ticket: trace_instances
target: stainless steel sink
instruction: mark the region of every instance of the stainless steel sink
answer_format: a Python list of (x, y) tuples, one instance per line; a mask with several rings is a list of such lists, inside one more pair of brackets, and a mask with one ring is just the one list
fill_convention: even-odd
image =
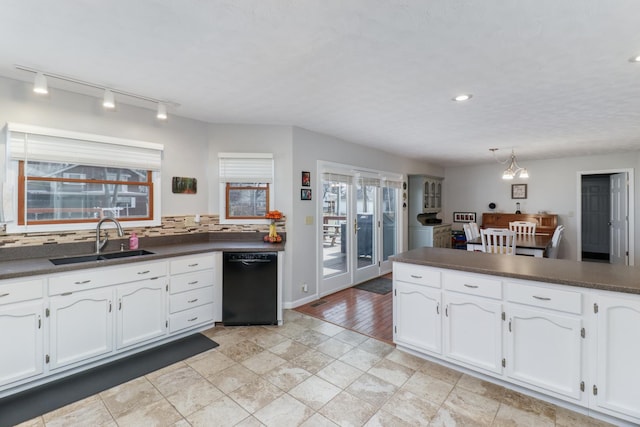
[(95, 261), (115, 259), (149, 255), (155, 254), (149, 251), (140, 249), (141, 250), (134, 250), (97, 254), (86, 255), (49, 259), (55, 265), (60, 265), (80, 263)]

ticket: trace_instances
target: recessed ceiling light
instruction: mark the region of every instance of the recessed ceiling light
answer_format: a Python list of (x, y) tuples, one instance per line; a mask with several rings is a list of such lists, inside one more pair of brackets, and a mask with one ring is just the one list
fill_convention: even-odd
[(460, 94), (462, 95), (458, 95), (451, 100), (453, 100), (459, 102), (467, 101), (467, 100), (471, 99), (473, 95), (471, 94)]
[(638, 55), (636, 56), (632, 57), (628, 60), (631, 62), (640, 62), (640, 55)]

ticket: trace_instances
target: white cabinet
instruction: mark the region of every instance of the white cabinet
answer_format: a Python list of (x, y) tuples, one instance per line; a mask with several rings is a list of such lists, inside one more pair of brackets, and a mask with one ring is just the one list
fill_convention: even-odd
[(43, 279), (38, 279), (13, 282), (5, 282), (0, 285), (0, 342), (2, 346), (0, 353), (0, 387), (19, 381), (35, 377), (43, 373), (44, 367), (44, 347), (43, 336), (44, 306), (42, 301), (43, 291)]
[(67, 295), (60, 295), (50, 298), (50, 369), (57, 369), (111, 353), (113, 349), (113, 289), (108, 287), (79, 292), (74, 292)]
[(580, 293), (562, 290), (538, 284), (528, 284), (517, 282), (509, 282), (505, 285), (508, 302), (506, 312), (507, 328), (506, 373), (511, 379), (563, 398), (579, 403), (585, 400), (586, 396), (581, 389), (584, 388), (583, 346), (584, 348), (582, 309), (582, 297)]
[(446, 357), (457, 362), (497, 374), (502, 374), (502, 300), (501, 280), (485, 279), (475, 276), (446, 272), (443, 278), (445, 291), (444, 296), (445, 311), (444, 326), (444, 353)]
[(442, 353), (441, 322), (441, 309), (440, 272), (426, 267), (394, 263), (394, 295), (393, 299), (394, 323), (394, 342), (418, 350), (438, 354)]
[(425, 177), (423, 185), (423, 212), (427, 213), (434, 212), (440, 212), (442, 209), (442, 185), (443, 179), (434, 177)]
[(594, 300), (594, 308), (597, 327), (597, 341), (595, 358), (595, 378), (589, 390), (593, 403), (599, 410), (640, 424), (640, 370), (638, 366), (640, 359), (640, 298), (635, 295), (620, 296), (606, 295), (595, 295)]
[(409, 228), (409, 249), (414, 249), (420, 247), (432, 247), (451, 248), (451, 224), (438, 224), (440, 225), (418, 226), (413, 226)]
[(122, 349), (132, 345), (144, 343), (166, 334), (167, 328), (166, 293), (166, 277), (159, 277), (117, 287), (117, 348)]

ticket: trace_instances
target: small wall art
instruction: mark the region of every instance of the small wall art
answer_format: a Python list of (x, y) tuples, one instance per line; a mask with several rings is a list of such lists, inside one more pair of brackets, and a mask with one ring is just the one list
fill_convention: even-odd
[(527, 184), (512, 184), (511, 187), (511, 198), (514, 199), (527, 199)]
[(312, 190), (310, 189), (301, 189), (301, 200), (312, 200)]
[(197, 194), (197, 178), (181, 177), (172, 177), (172, 192), (178, 194)]
[(454, 212), (453, 215), (453, 220), (454, 222), (465, 223), (476, 222), (476, 213), (474, 212)]
[(310, 179), (310, 172), (306, 171), (302, 171), (301, 181), (301, 185), (305, 187), (309, 187), (311, 186)]

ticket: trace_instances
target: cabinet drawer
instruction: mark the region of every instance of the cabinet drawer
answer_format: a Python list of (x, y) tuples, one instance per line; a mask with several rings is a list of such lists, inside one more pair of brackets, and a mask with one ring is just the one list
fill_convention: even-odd
[(411, 264), (400, 263), (394, 262), (393, 267), (393, 278), (396, 280), (439, 288), (441, 287), (441, 273), (439, 270), (428, 267)]
[(445, 289), (448, 290), (463, 293), (497, 299), (502, 299), (502, 281), (492, 278), (474, 275), (451, 273), (446, 272), (443, 279)]
[(43, 289), (44, 279), (34, 279), (32, 280), (28, 280), (12, 282), (5, 282), (0, 285), (0, 305), (36, 299), (43, 297)]
[(170, 263), (170, 270), (171, 274), (175, 274), (188, 273), (188, 272), (214, 268), (214, 258), (213, 254), (204, 254), (206, 255), (191, 256), (174, 259)]
[(169, 302), (170, 313), (174, 313), (195, 307), (206, 304), (212, 303), (214, 299), (214, 288), (211, 286), (171, 295)]
[(207, 304), (192, 309), (183, 311), (170, 315), (169, 330), (170, 333), (197, 326), (201, 324), (213, 321), (214, 313), (214, 308), (213, 304)]
[(581, 314), (582, 310), (582, 297), (581, 293), (577, 292), (555, 289), (539, 286), (535, 286), (517, 283), (507, 283), (506, 288), (507, 300), (511, 302), (546, 308), (576, 314)]
[(156, 262), (152, 263), (137, 263), (120, 266), (87, 269), (67, 274), (51, 277), (49, 280), (49, 295), (56, 295), (64, 293), (80, 291), (99, 287), (136, 281), (158, 277), (166, 275), (166, 262)]
[(170, 293), (173, 294), (204, 287), (211, 286), (214, 284), (214, 275), (212, 270), (205, 270), (203, 271), (198, 271), (193, 273), (183, 274), (171, 277), (170, 288)]

